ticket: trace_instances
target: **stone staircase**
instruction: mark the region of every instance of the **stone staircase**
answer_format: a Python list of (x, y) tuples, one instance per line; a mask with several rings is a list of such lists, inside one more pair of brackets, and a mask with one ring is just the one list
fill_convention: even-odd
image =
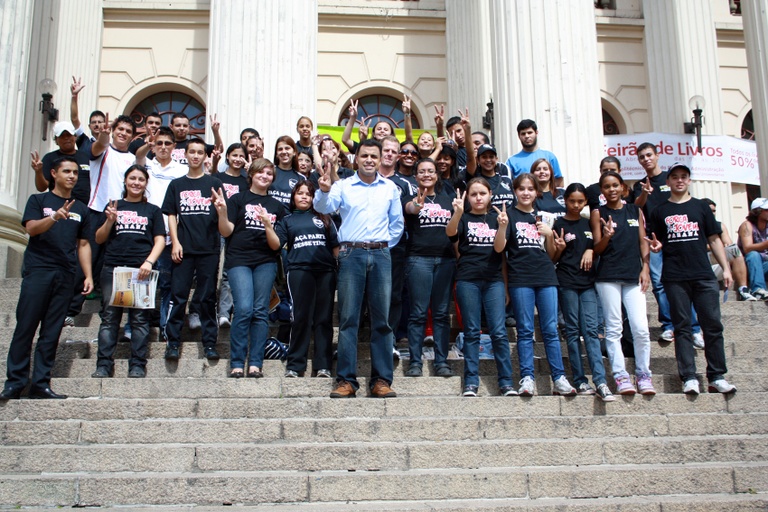
[[(443, 378), (427, 375), (421, 378), (403, 378), (403, 363), (396, 366), (394, 387), (399, 398), (380, 400), (361, 396), (352, 400), (329, 400), (332, 380), (312, 378), (284, 379), (282, 362), (266, 361), (264, 379), (228, 379), (228, 360), (210, 363), (202, 357), (200, 343), (184, 343), (179, 363), (165, 363), (161, 343), (151, 342), (147, 379), (126, 379), (128, 346), (120, 343), (114, 379), (91, 379), (96, 354), (97, 304), (90, 300), (75, 327), (63, 329), (52, 388), (72, 397), (61, 401), (19, 400), (0, 403), (0, 508), (80, 507), (220, 510), (223, 506), (322, 511), (465, 510), (488, 511), (739, 511), (768, 509), (768, 370), (766, 366), (765, 303), (724, 303), (729, 379), (740, 387), (734, 396), (704, 393), (694, 398), (681, 393), (672, 347), (653, 342), (651, 368), (659, 395), (622, 397), (605, 404), (592, 397), (553, 397), (542, 344), (536, 343), (537, 397), (497, 397), (494, 361), (482, 360), (480, 398), (460, 398), (461, 377)], [(5, 355), (15, 323), (15, 305), (20, 279), (0, 280), (0, 371), (5, 372)], [(360, 375), (369, 374), (368, 347), (361, 345)], [(228, 330), (223, 329), (218, 348), (228, 358)], [(649, 317), (655, 319), (655, 304), (649, 294)], [(514, 374), (519, 379), (516, 351), (512, 346)], [(698, 369), (705, 369), (703, 354), (697, 354)], [(460, 375), (463, 362), (455, 360), (452, 368)]]

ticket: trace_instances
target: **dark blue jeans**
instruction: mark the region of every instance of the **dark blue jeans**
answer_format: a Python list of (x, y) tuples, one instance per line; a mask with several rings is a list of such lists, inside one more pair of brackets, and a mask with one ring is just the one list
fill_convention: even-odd
[(530, 288), (509, 286), (509, 292), (517, 324), (517, 345), (521, 377), (534, 377), (534, 352), (533, 348), (534, 326), (534, 307), (538, 312), (540, 325), (546, 353), (553, 381), (565, 374), (562, 359), (559, 336), (557, 330), (557, 316), (558, 289), (554, 286)]
[(484, 311), (491, 339), (497, 370), (499, 387), (513, 385), (509, 343), (505, 323), (505, 300), (504, 283), (500, 281), (456, 281), (456, 297), (459, 304), (464, 330), (464, 385), (479, 386), (479, 346), (481, 330), (481, 311)]
[(234, 307), (234, 313), (230, 330), (230, 341), (231, 349), (230, 368), (244, 368), (246, 357), (248, 353), (248, 365), (262, 368), (265, 344), (268, 334), (269, 301), (277, 270), (277, 262), (268, 262), (254, 267), (240, 266), (228, 269)]
[(393, 377), (392, 332), (389, 322), (389, 312), (392, 288), (391, 283), (391, 260), (388, 248), (366, 250), (368, 249), (342, 247), (339, 254), (338, 292), (339, 314), (339, 330), (337, 368), (337, 381), (348, 381), (356, 390), (360, 388), (357, 379), (357, 338), (362, 306), (364, 296), (367, 301), (370, 316), (371, 330), (371, 385), (378, 379), (382, 379), (391, 385)]
[(434, 364), (436, 368), (447, 365), (450, 329), (449, 318), (449, 306), (451, 295), (451, 288), (456, 261), (452, 258), (410, 256), (407, 260), (405, 274), (410, 295), (410, 311), (408, 327), (408, 334), (411, 365), (422, 366), (422, 347), (425, 334), (425, 327), (429, 308), (431, 303), (433, 324), (433, 335), (435, 342), (435, 357)]
[(592, 375), (592, 382), (597, 386), (606, 382), (605, 372), (598, 333), (598, 301), (596, 292), (593, 287), (579, 290), (561, 287), (559, 291), (560, 303), (565, 323), (564, 329), (571, 368), (573, 375), (574, 385), (578, 387), (581, 383), (588, 383), (582, 364), (582, 354), (580, 340), (580, 334), (584, 339), (584, 345)]

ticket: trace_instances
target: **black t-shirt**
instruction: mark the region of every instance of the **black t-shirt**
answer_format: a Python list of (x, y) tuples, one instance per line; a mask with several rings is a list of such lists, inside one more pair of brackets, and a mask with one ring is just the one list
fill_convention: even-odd
[[(85, 204), (79, 201), (75, 201), (71, 208), (67, 219), (60, 219), (46, 232), (30, 237), (24, 254), (23, 271), (24, 276), (34, 271), (63, 269), (75, 273), (77, 257), (77, 244), (79, 239), (87, 239), (88, 225), (91, 221), (89, 211)], [(39, 220), (52, 215), (69, 200), (58, 196), (51, 191), (39, 194), (33, 194), (27, 201), (21, 223), (24, 227), (28, 221)]]
[(228, 220), (234, 224), (234, 229), (232, 233), (226, 240), (226, 254), (225, 265), (227, 269), (240, 266), (253, 267), (265, 263), (276, 261), (280, 251), (271, 250), (267, 242), (265, 227), (255, 212), (256, 205), (260, 205), (269, 212), (273, 226), (287, 214), (287, 209), (282, 203), (273, 197), (258, 195), (249, 190), (234, 195), (227, 201), (228, 213)]
[(299, 141), (296, 141), (296, 147), (298, 151), (298, 153), (303, 153), (308, 155), (313, 158), (314, 147), (313, 143), (308, 146), (305, 146), (301, 145)]
[(566, 248), (561, 255), (556, 268), (557, 277), (561, 287), (572, 289), (584, 289), (592, 286), (595, 278), (594, 265), (590, 271), (585, 271), (580, 268), (581, 260), (585, 251), (593, 248), (593, 237), (589, 221), (581, 217), (575, 222), (560, 216), (555, 222), (553, 229), (559, 236), (562, 230), (566, 244)]
[(75, 158), (79, 166), (78, 179), (76, 184), (72, 192), (72, 197), (87, 205), (90, 198), (90, 159), (88, 155), (78, 150), (74, 155), (66, 155), (57, 149), (45, 155), (42, 159), (43, 166), (42, 171), (43, 175), (49, 184), (49, 191), (53, 189), (54, 184), (51, 175), (51, 170), (55, 161), (63, 157), (68, 157)]
[(453, 198), (444, 193), (437, 193), (433, 196), (425, 198), (425, 203), (417, 216), (406, 212), (406, 204), (412, 201), (415, 196), (404, 197), (402, 201), (405, 224), (408, 234), (407, 241), (407, 252), (409, 256), (444, 257), (453, 258), (454, 254), (452, 244), (447, 235), (445, 228), (451, 218), (453, 210), (452, 205)]
[[(122, 199), (117, 202), (118, 215), (108, 237), (104, 259), (104, 265), (113, 267), (120, 266), (139, 267), (145, 261), (152, 251), (155, 236), (165, 236), (165, 226), (160, 208), (148, 202), (130, 202)], [(106, 214), (102, 213), (99, 220), (101, 226), (106, 220)]]
[(668, 201), (658, 206), (652, 213), (649, 221), (650, 229), (662, 244), (663, 258), (662, 281), (680, 281), (711, 280), (715, 279), (707, 252), (708, 237), (712, 235), (720, 235), (722, 231), (708, 205), (696, 198), (692, 198), (682, 203), (675, 203)]
[(167, 215), (176, 215), (178, 238), (185, 254), (194, 255), (205, 255), (218, 253), (220, 249), (220, 235), (218, 229), (218, 218), (216, 210), (211, 201), (211, 189), (223, 188), (222, 182), (217, 178), (205, 174), (198, 178), (192, 178), (185, 176), (173, 180), (168, 187), (161, 212)]
[(269, 196), (274, 198), (284, 204), (287, 208), (290, 203), (290, 199), (293, 189), (297, 184), (305, 179), (305, 177), (293, 169), (289, 170), (285, 170), (275, 167), (274, 171), (275, 175), (274, 180), (268, 191)]
[(535, 287), (558, 286), (558, 282), (554, 264), (543, 247), (544, 239), (538, 232), (534, 213), (524, 212), (516, 208), (507, 209), (510, 230), (507, 241), (506, 249), (508, 272), (508, 286), (523, 287)]
[[(650, 218), (650, 215), (656, 207), (668, 200), (671, 194), (670, 189), (666, 182), (668, 172), (662, 171), (659, 175), (651, 177), (650, 182), (653, 189), (652, 193), (647, 196), (647, 201), (643, 207), (643, 211), (645, 218)], [(632, 191), (636, 199), (642, 194), (642, 185), (650, 179), (646, 177), (636, 182), (633, 187)]]
[(414, 176), (407, 176), (396, 172), (388, 177), (386, 177), (398, 187), (401, 199), (413, 196), (418, 192), (418, 186)]
[(459, 256), (456, 280), (500, 281), (503, 279), (501, 267), (503, 259), (502, 254), (495, 251), (493, 246), (496, 233), (498, 227), (497, 216), (495, 212), (479, 215), (466, 212), (462, 215), (457, 231)]
[(88, 136), (84, 134), (86, 133), (82, 133), (77, 137), (76, 144), (78, 148), (78, 153), (81, 153), (84, 157), (90, 161), (91, 155), (91, 147), (94, 141)]
[(557, 189), (558, 194), (555, 198), (551, 191), (543, 192), (542, 197), (535, 200), (534, 207), (536, 211), (542, 211), (552, 213), (562, 217), (566, 213), (565, 200), (563, 195), (564, 189)]
[(225, 192), (227, 200), (238, 193), (249, 189), (247, 178), (243, 175), (233, 176), (225, 172), (216, 174), (216, 177), (220, 179), (223, 184), (223, 191)]
[[(129, 145), (128, 151), (136, 155), (137, 150), (146, 144), (145, 140), (142, 138), (135, 138)], [(155, 158), (154, 152), (150, 150), (146, 156), (147, 161), (150, 161)]]
[(599, 207), (600, 217), (608, 222), (609, 215), (614, 225), (614, 234), (607, 247), (600, 256), (596, 277), (596, 281), (610, 282), (614, 281), (623, 282), (637, 282), (642, 268), (639, 234), (640, 224), (640, 210), (635, 204), (625, 204), (621, 209), (615, 210), (603, 205)]
[[(591, 212), (606, 204), (606, 200), (601, 191), (599, 183), (595, 183), (586, 187), (586, 199)], [(628, 195), (622, 199), (623, 204), (634, 203), (635, 197), (634, 188), (628, 191)]]
[[(185, 165), (189, 165), (185, 154), (189, 139), (186, 139), (182, 141), (175, 141), (175, 147), (171, 154), (171, 158), (175, 161), (179, 163)], [(210, 156), (215, 146), (210, 144), (205, 144), (205, 151), (207, 156)]]
[(330, 221), (328, 229), (324, 226), (322, 218), (309, 211), (296, 211), (283, 218), (275, 225), (275, 230), (280, 240), (281, 246), (286, 245), (288, 253), (286, 265), (286, 270), (302, 270), (320, 272), (335, 271), (337, 267), (332, 249), (339, 246), (336, 226)]
[(478, 171), (471, 177), (464, 170), (459, 175), (465, 184), (464, 187), (466, 190), (466, 183), (474, 177), (482, 177), (487, 180), (491, 188), (492, 193), (491, 202), (491, 206), (495, 206), (501, 210), (505, 203), (508, 211), (517, 204), (516, 195), (515, 197), (512, 182), (509, 177), (502, 175), (497, 172), (494, 176), (490, 177), (484, 175)]

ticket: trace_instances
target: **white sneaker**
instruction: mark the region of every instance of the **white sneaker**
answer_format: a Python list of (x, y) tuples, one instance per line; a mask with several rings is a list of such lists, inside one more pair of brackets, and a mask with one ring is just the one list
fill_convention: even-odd
[(525, 376), (527, 377), (523, 377), (519, 383), (520, 387), (518, 391), (519, 396), (533, 396), (535, 393), (535, 382), (533, 378), (529, 376)]
[(75, 322), (74, 317), (68, 316), (66, 316), (64, 320), (63, 326), (67, 327), (71, 327), (75, 325)]
[(562, 375), (553, 382), (553, 395), (573, 396), (577, 394), (577, 390), (570, 384), (566, 377), (567, 376)]
[(717, 392), (725, 394), (736, 392), (737, 391), (737, 387), (727, 382), (725, 379), (722, 378), (709, 383), (708, 388), (708, 392), (712, 393)]
[(739, 301), (757, 301), (758, 299), (750, 293), (747, 287), (742, 287), (738, 289), (738, 293), (737, 297)]
[(757, 289), (750, 292), (752, 296), (753, 296), (759, 300), (768, 300), (768, 291), (762, 288)]
[(220, 316), (218, 320), (218, 324), (220, 328), (226, 327), (230, 327), (231, 325), (229, 318), (224, 316)]
[(705, 347), (705, 343), (703, 335), (701, 332), (696, 332), (698, 333), (693, 333), (693, 344), (696, 349), (704, 349)]
[(196, 313), (190, 313), (188, 316), (188, 326), (190, 330), (199, 330), (201, 327), (201, 323), (199, 315)]
[(401, 352), (394, 347), (393, 348), (393, 359), (398, 360), (401, 358)]
[(698, 379), (690, 379), (685, 381), (683, 387), (683, 393), (690, 395), (698, 395), (700, 392)]
[(660, 341), (667, 342), (673, 342), (675, 339), (674, 335), (674, 331), (672, 329), (668, 329), (668, 330), (663, 331), (661, 335), (660, 336)]

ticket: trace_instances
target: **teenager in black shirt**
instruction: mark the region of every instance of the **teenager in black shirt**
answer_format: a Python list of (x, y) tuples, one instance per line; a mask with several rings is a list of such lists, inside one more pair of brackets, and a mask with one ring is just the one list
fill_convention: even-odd
[(562, 188), (557, 188), (555, 184), (555, 177), (550, 162), (544, 158), (535, 160), (531, 167), (530, 173), (536, 178), (540, 190), (540, 194), (536, 199), (534, 206), (537, 212), (547, 212), (555, 215), (559, 217), (565, 214), (566, 211)]
[(50, 387), (51, 372), (55, 359), (56, 351), (68, 305), (72, 297), (77, 258), (85, 275), (83, 294), (89, 294), (93, 288), (90, 246), (87, 239), (89, 210), (83, 203), (70, 198), (78, 178), (79, 166), (75, 158), (65, 157), (55, 163), (51, 173), (54, 183), (53, 191), (32, 195), (27, 202), (21, 222), (30, 237), (24, 256), (22, 283), (16, 313), (16, 327), (8, 350), (7, 377), (0, 400), (18, 399), (30, 380), (30, 356), (36, 330), (41, 327), (34, 355), (34, 366), (29, 394), (29, 398), (62, 399), (67, 397), (52, 391)]
[[(505, 319), (505, 295), (502, 265), (508, 222), (505, 206), (491, 210), (491, 187), (483, 177), (470, 179), (467, 185), (467, 191), (454, 199), (452, 204), (454, 213), (446, 227), (446, 233), (451, 241), (457, 244), (459, 256), (456, 279), (456, 296), (462, 317), (464, 340), (464, 384), (463, 397), (477, 397), (479, 383), (479, 347), (481, 331), (481, 314), (484, 310), (497, 368), (499, 392), (503, 396), (518, 395), (513, 386), (512, 369)], [(464, 213), (465, 201), (470, 205), (470, 212)]]
[(708, 205), (703, 201), (691, 197), (687, 190), (690, 184), (690, 168), (681, 164), (675, 164), (668, 170), (667, 183), (670, 189), (670, 199), (654, 208), (650, 218), (651, 250), (655, 252), (663, 251), (664, 261), (661, 278), (670, 303), (670, 308), (675, 334), (675, 350), (679, 374), (684, 384), (683, 393), (699, 394), (699, 384), (696, 378), (695, 354), (691, 323), (691, 305), (695, 305), (704, 338), (709, 392), (732, 393), (737, 388), (725, 380), (726, 366), (722, 323), (720, 317), (719, 286), (710, 264), (707, 252), (707, 242), (721, 267), (726, 291), (732, 283), (732, 277), (720, 236), (722, 231)]
[(404, 375), (416, 377), (422, 375), (422, 348), (429, 309), (431, 304), (433, 332), (435, 347), (434, 369), (437, 376), (448, 377), (453, 375), (447, 360), (450, 334), (449, 307), (455, 264), (454, 250), (445, 228), (452, 215), (452, 197), (439, 190), (444, 186), (440, 182), (435, 164), (431, 159), (422, 159), (416, 165), (416, 178), (419, 189), (418, 194), (403, 199), (404, 218), (408, 234), (405, 273), (410, 299), (410, 312), (408, 322), (408, 335), (410, 354), (410, 366)]
[(647, 321), (645, 292), (650, 284), (648, 245), (645, 240), (644, 218), (641, 210), (635, 204), (624, 204), (622, 200), (626, 187), (619, 173), (610, 171), (602, 175), (599, 182), (607, 204), (592, 212), (590, 221), (594, 243), (594, 252), (600, 256), (596, 279), (596, 286), (603, 309), (606, 331), (606, 345), (618, 393), (630, 395), (637, 391), (626, 370), (624, 356), (621, 346), (622, 324), (622, 303), (626, 309), (632, 333), (635, 356), (635, 371), (638, 390), (642, 394), (655, 394), (650, 372), (650, 341)]
[[(145, 166), (132, 165), (125, 174), (123, 199), (109, 202), (104, 214), (105, 220), (95, 234), (95, 241), (100, 244), (107, 244), (100, 278), (103, 295), (100, 327), (98, 337), (98, 349), (97, 368), (91, 377), (98, 378), (112, 377), (114, 368), (114, 356), (123, 308), (110, 305), (113, 283), (114, 268), (120, 266), (138, 268), (138, 279), (146, 279), (165, 247), (165, 229), (161, 209), (147, 201), (145, 193), (149, 177)], [(134, 378), (143, 378), (146, 374), (147, 343), (150, 325), (150, 309), (135, 308), (129, 316), (131, 327), (131, 353), (128, 376)]]
[(214, 192), (213, 197), (218, 216), (218, 228), (221, 235), (227, 238), (225, 264), (233, 294), (234, 312), (230, 334), (230, 377), (243, 377), (246, 359), (248, 355), (248, 377), (259, 378), (263, 376), (262, 368), (265, 342), (268, 336), (268, 320), (270, 295), (277, 271), (280, 242), (272, 226), (285, 215), (286, 208), (276, 199), (268, 195), (268, 191), (273, 182), (276, 170), (269, 160), (261, 158), (253, 162), (248, 171), (250, 189), (237, 194), (227, 201), (221, 191)]
[(279, 221), (275, 229), (281, 245), (287, 247), (286, 269), (289, 293), (293, 304), (291, 329), (285, 376), (290, 378), (302, 375), (306, 370), (310, 339), (314, 333), (314, 351), (313, 364), (317, 377), (331, 378), (333, 330), (333, 308), (336, 285), (336, 258), (340, 249), (336, 229), (328, 216), (317, 213), (312, 206), (315, 188), (310, 181), (304, 181), (294, 188), (291, 199), (291, 214)]
[[(587, 201), (584, 185), (574, 182), (566, 188), (564, 195), (567, 210), (566, 214), (555, 221), (553, 228), (556, 250), (554, 259), (557, 263), (556, 271), (559, 284), (559, 302), (565, 323), (564, 331), (574, 383), (579, 394), (591, 395), (596, 393), (602, 401), (615, 401), (614, 397), (607, 386), (598, 331), (598, 298), (594, 287), (593, 256), (593, 239), (589, 221), (580, 214)], [(584, 345), (596, 391), (588, 383), (582, 364), (582, 352), (580, 344), (580, 335), (584, 340)]]
[(274, 164), (275, 162), (275, 173), (274, 180), (269, 189), (269, 195), (282, 203), (287, 207), (290, 201), (291, 194), (294, 187), (301, 181), (305, 179), (298, 171), (298, 161), (297, 159), (298, 151), (295, 143), (290, 136), (285, 135), (278, 138), (275, 145)]

